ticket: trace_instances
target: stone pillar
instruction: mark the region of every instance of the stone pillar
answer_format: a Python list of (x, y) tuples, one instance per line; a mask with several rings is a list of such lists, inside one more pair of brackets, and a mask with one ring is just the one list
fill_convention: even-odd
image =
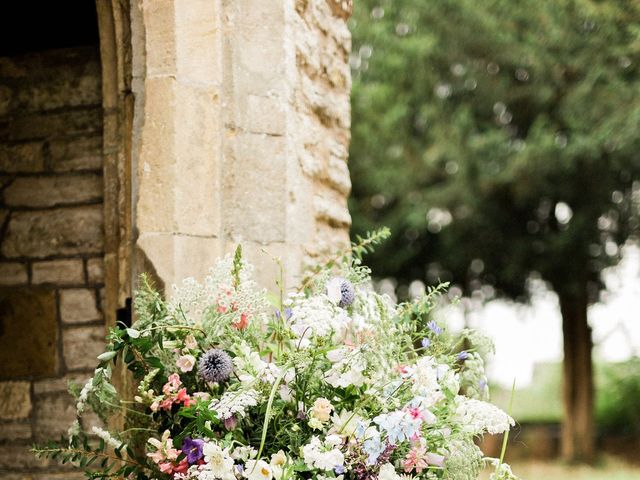
[(261, 283), (271, 286), (278, 267), (269, 256), (280, 257), (286, 269), (286, 285), (295, 286), (305, 265), (347, 244), (350, 218), (345, 201), (351, 186), (346, 163), (349, 138), (349, 102), (350, 76), (348, 64), (350, 37), (346, 22), (350, 5), (332, 0), (276, 0), (267, 2), (252, 0), (143, 0), (131, 6), (139, 10), (144, 28), (144, 44), (133, 44), (133, 87), (136, 98), (133, 138), (133, 215), (137, 269), (151, 270), (165, 287), (187, 276), (202, 277), (217, 258), (241, 243), (248, 258), (259, 267)]

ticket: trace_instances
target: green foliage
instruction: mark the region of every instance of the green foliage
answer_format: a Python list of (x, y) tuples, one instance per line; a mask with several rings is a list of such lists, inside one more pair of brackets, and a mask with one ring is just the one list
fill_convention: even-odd
[(624, 363), (607, 364), (602, 366), (599, 378), (603, 384), (596, 402), (596, 416), (599, 427), (602, 431), (611, 433), (633, 435), (640, 437), (640, 404), (638, 400), (640, 396), (640, 357), (635, 357)]
[(363, 0), (356, 2), (353, 20), (353, 124), (350, 167), (353, 180), (353, 197), (350, 205), (356, 234), (380, 224), (389, 225), (395, 235), (372, 255), (369, 262), (378, 276), (392, 276), (406, 282), (419, 277), (431, 284), (450, 279), (469, 292), (489, 283), (499, 293), (518, 298), (526, 295), (526, 280), (536, 271), (559, 293), (572, 296), (598, 292), (601, 269), (618, 261), (618, 246), (638, 232), (640, 121), (640, 4), (623, 0), (603, 2), (592, 0), (490, 0)]

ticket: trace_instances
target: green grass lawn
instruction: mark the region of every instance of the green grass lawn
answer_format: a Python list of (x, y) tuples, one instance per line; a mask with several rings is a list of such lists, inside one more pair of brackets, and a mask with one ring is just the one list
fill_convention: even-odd
[[(632, 466), (613, 459), (609, 459), (594, 467), (584, 466), (569, 466), (558, 463), (523, 462), (512, 465), (514, 473), (524, 480), (640, 480), (640, 466)], [(488, 473), (486, 473), (480, 478), (484, 480), (488, 478)]]

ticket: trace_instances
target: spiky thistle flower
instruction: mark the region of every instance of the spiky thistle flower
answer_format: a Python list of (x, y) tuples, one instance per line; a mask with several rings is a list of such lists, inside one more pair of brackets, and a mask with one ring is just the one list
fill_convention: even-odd
[(216, 382), (220, 383), (229, 379), (233, 371), (233, 364), (229, 355), (221, 349), (214, 348), (209, 350), (200, 358), (198, 366), (198, 373), (201, 378), (208, 382)]

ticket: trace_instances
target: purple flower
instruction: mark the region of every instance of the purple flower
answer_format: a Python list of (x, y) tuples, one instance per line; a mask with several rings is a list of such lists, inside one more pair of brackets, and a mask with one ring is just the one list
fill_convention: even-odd
[(422, 339), (421, 343), (422, 347), (426, 349), (430, 347), (431, 343), (430, 339), (426, 337)]
[(432, 320), (433, 321), (431, 321), (427, 323), (427, 327), (436, 335), (440, 335), (443, 331), (443, 329), (439, 326), (438, 326), (436, 322)]
[(334, 471), (336, 475), (340, 475), (344, 473), (345, 471), (345, 467), (342, 465), (336, 465), (338, 466), (334, 467)]
[(198, 366), (198, 372), (201, 378), (208, 382), (222, 382), (228, 380), (233, 370), (233, 364), (231, 359), (227, 353), (222, 350), (214, 348), (207, 351), (200, 359)]
[(467, 351), (463, 350), (464, 351), (459, 352), (457, 356), (457, 359), (462, 362), (463, 362), (469, 358), (469, 355)]
[(189, 437), (185, 437), (182, 446), (182, 451), (186, 456), (188, 463), (192, 465), (197, 463), (203, 456), (203, 450), (204, 440), (200, 439), (193, 439)]
[(352, 304), (355, 299), (355, 289), (352, 283), (341, 277), (335, 277), (328, 281), (326, 285), (328, 297), (341, 308), (346, 308)]

